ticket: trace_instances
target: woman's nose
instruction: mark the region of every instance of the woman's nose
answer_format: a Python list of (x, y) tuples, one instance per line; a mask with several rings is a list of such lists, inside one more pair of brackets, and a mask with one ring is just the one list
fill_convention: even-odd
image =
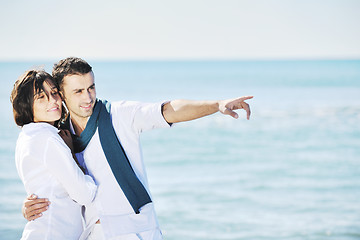
[(55, 94), (50, 93), (49, 96), (49, 102), (57, 102), (57, 101), (60, 96), (57, 94), (53, 95)]

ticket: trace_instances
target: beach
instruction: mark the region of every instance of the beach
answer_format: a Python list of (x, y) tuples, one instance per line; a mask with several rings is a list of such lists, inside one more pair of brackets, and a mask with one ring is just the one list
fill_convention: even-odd
[[(158, 102), (181, 98), (199, 100), (224, 99), (253, 94), (254, 99), (248, 101), (251, 106), (252, 114), (250, 120), (246, 120), (245, 111), (240, 111), (238, 120), (217, 113), (209, 117), (189, 122), (176, 124), (170, 129), (159, 129), (143, 133), (141, 139), (149, 183), (160, 225), (165, 239), (174, 240), (192, 239), (197, 240), (213, 239), (218, 240), (257, 239), (276, 240), (280, 239), (293, 240), (308, 239), (315, 240), (332, 239), (351, 240), (360, 239), (360, 60), (299, 60), (285, 61), (101, 61), (88, 62), (93, 66), (98, 97), (112, 101), (121, 100), (133, 100), (147, 102)], [(0, 238), (5, 240), (20, 239), (25, 222), (21, 213), (22, 202), (27, 195), (17, 174), (14, 159), (14, 150), (19, 129), (14, 123), (9, 99), (12, 86), (18, 76), (31, 67), (42, 65), (50, 72), (54, 61), (40, 62), (0, 62), (0, 78), (2, 85), (0, 92), (0, 105), (3, 110), (0, 119), (0, 222)]]

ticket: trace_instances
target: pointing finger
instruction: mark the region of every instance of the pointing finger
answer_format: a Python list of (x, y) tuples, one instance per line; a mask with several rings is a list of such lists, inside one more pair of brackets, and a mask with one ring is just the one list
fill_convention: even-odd
[(250, 99), (254, 98), (252, 97), (254, 96), (245, 96), (241, 97), (237, 100), (244, 101)]

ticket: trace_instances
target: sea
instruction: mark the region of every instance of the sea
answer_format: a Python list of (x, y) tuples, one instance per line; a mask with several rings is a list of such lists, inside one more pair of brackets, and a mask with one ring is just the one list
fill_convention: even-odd
[[(234, 61), (195, 60), (191, 61), (89, 61), (93, 68), (98, 97), (112, 101), (127, 100), (146, 102), (158, 102), (179, 99), (202, 100), (221, 100), (250, 95), (255, 97), (248, 101), (251, 108), (251, 119), (247, 121), (245, 111), (239, 110), (239, 119), (218, 113), (197, 120), (175, 124), (169, 129), (157, 129), (142, 133), (141, 138), (143, 153), (152, 195), (164, 239), (173, 240), (331, 240), (351, 240), (360, 239), (360, 60), (314, 60)], [(24, 71), (34, 67), (41, 67), (50, 73), (55, 61), (29, 61), (25, 62), (0, 62), (0, 174), (0, 240), (20, 239), (25, 222), (21, 212), (22, 203), (26, 196), (24, 188), (18, 176), (14, 161), (15, 143), (20, 130), (14, 123), (9, 98), (14, 82)]]

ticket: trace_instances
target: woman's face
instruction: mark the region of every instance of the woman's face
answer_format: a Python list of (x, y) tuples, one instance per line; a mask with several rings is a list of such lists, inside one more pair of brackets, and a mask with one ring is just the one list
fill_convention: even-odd
[(62, 101), (58, 90), (55, 86), (51, 81), (44, 81), (43, 85), (43, 89), (45, 89), (34, 95), (34, 103), (33, 108), (34, 122), (45, 122), (49, 123), (53, 125), (55, 121), (59, 120), (61, 118), (62, 106)]

